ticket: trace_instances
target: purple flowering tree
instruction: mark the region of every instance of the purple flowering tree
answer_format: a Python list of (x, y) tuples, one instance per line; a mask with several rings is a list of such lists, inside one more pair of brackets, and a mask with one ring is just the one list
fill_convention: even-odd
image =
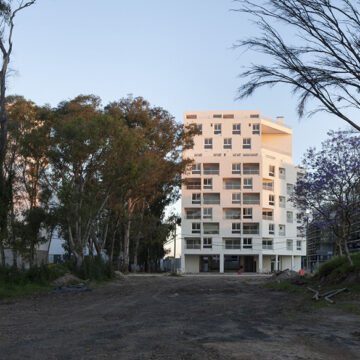
[(298, 180), (291, 200), (294, 202), (297, 207), (304, 211), (311, 210), (313, 218), (321, 228), (333, 232), (338, 252), (341, 255), (345, 254), (350, 264), (352, 265), (348, 244), (355, 221), (358, 216), (360, 208), (360, 135), (351, 131), (330, 131), (328, 134), (329, 138), (322, 143), (321, 151), (311, 147), (304, 155), (303, 162), (306, 172), (304, 176)]

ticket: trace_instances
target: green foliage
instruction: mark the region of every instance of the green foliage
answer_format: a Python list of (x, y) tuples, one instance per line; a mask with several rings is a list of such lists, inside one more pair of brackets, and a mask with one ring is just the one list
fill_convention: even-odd
[(344, 278), (350, 274), (360, 270), (360, 252), (353, 254), (351, 254), (351, 258), (353, 262), (352, 266), (350, 265), (345, 256), (337, 256), (332, 259), (321, 265), (318, 272), (318, 276), (322, 278), (324, 277), (327, 278), (327, 277), (331, 279)]
[(100, 257), (98, 256), (93, 259), (87, 256), (78, 268), (75, 262), (69, 262), (68, 267), (74, 275), (82, 279), (86, 280), (88, 279), (97, 281), (101, 281), (113, 279), (115, 276), (114, 270), (111, 263), (105, 261)]
[(346, 305), (345, 304), (344, 309), (347, 311), (354, 314), (360, 315), (360, 308), (359, 306), (348, 304), (350, 305)]

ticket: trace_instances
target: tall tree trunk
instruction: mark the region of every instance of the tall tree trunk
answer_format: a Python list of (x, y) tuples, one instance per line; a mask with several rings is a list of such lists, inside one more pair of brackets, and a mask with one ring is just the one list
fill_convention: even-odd
[(353, 262), (351, 258), (348, 246), (348, 239), (346, 238), (343, 240), (344, 246), (345, 255), (350, 265), (353, 266)]
[(134, 256), (133, 260), (134, 266), (134, 270), (133, 270), (136, 274), (137, 270), (137, 264), (138, 252), (140, 236), (140, 232), (139, 235), (138, 233), (135, 239)]
[(5, 254), (5, 250), (2, 244), (0, 242), (0, 249), (1, 261), (1, 265), (4, 266), (6, 265)]
[(147, 272), (150, 273), (151, 271), (151, 265), (150, 254), (150, 250), (148, 247), (147, 252)]
[(124, 242), (124, 256), (123, 271), (126, 275), (129, 271), (129, 250), (130, 238), (131, 220), (130, 215), (126, 223), (125, 233)]

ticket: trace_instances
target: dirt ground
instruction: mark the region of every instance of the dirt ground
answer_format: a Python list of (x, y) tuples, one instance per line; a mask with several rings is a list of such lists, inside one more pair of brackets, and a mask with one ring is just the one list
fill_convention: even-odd
[(360, 316), (347, 313), (335, 306), (318, 309), (303, 307), (299, 295), (262, 287), (263, 279), (249, 279), (242, 277), (176, 277), (163, 276), (159, 277), (130, 277), (97, 288), (90, 292), (63, 294), (43, 294), (31, 297), (0, 301), (0, 359), (110, 359), (153, 360), (236, 359), (310, 359), (325, 360), (360, 359)]

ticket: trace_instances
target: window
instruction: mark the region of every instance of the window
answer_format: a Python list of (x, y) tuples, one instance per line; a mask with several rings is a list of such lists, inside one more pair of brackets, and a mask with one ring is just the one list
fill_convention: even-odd
[(197, 115), (195, 114), (189, 114), (191, 115), (186, 115), (186, 119), (197, 119)]
[(201, 164), (199, 163), (197, 164), (193, 164), (192, 167), (192, 174), (201, 174)]
[(252, 238), (244, 238), (243, 241), (243, 248), (246, 249), (251, 249), (252, 247)]
[(223, 117), (225, 119), (234, 119), (234, 114), (224, 114)]
[(204, 141), (204, 148), (207, 149), (212, 149), (213, 147), (213, 143), (212, 138), (205, 138)]
[(201, 194), (199, 193), (193, 193), (192, 196), (192, 204), (201, 204)]
[(296, 246), (297, 250), (300, 250), (301, 252), (302, 248), (302, 244), (301, 240), (297, 240), (296, 242)]
[(269, 233), (270, 235), (274, 235), (275, 233), (275, 225), (273, 224), (269, 224)]
[(197, 127), (199, 131), (199, 135), (202, 135), (202, 124), (198, 124)]
[(275, 196), (273, 195), (269, 195), (269, 205), (270, 205), (274, 206), (275, 204)]
[(203, 219), (211, 219), (212, 217), (212, 208), (204, 208), (203, 211)]
[(232, 223), (232, 233), (242, 234), (241, 233), (241, 223)]
[(225, 239), (225, 248), (228, 249), (240, 249), (241, 247), (241, 239)]
[(221, 124), (215, 124), (214, 127), (214, 134), (220, 134), (221, 136), (222, 129)]
[(232, 139), (230, 138), (225, 138), (224, 141), (224, 149), (231, 149), (232, 147)]
[(285, 168), (279, 168), (279, 178), (284, 179), (285, 179), (286, 175), (286, 173)]
[(275, 175), (275, 166), (271, 165), (269, 167), (269, 176), (270, 176), (274, 177)]
[(204, 237), (203, 240), (203, 248), (212, 248), (212, 238), (208, 237)]
[(292, 251), (293, 249), (293, 240), (289, 240), (289, 238), (286, 242), (286, 246), (287, 250)]
[(220, 204), (220, 194), (218, 193), (210, 193), (208, 194), (203, 194), (203, 203), (206, 204)]
[(287, 193), (288, 195), (292, 195), (293, 191), (294, 185), (291, 184), (287, 184)]
[(241, 124), (233, 124), (232, 129), (232, 134), (239, 135), (241, 135)]
[(243, 219), (252, 219), (252, 208), (243, 208)]
[(279, 236), (284, 236), (286, 235), (285, 226), (286, 225), (279, 225)]
[(239, 163), (233, 163), (232, 166), (232, 174), (241, 174), (241, 164)]
[(243, 141), (243, 149), (251, 149), (251, 138), (244, 138)]
[(243, 189), (251, 189), (249, 190), (253, 189), (253, 179), (251, 178), (244, 178)]
[(253, 124), (252, 129), (252, 134), (260, 134), (260, 124)]
[(265, 249), (273, 249), (273, 241), (271, 240), (262, 240), (262, 248)]
[(279, 196), (279, 205), (281, 208), (285, 208), (286, 204), (286, 198), (283, 196)]
[(202, 179), (204, 180), (203, 184), (204, 184), (203, 188), (206, 189), (212, 189), (212, 178), (206, 178)]
[(293, 223), (293, 213), (291, 211), (287, 211), (287, 222), (289, 223)]
[(199, 238), (185, 238), (186, 244), (186, 248), (189, 249), (200, 249), (201, 245), (201, 239)]
[(222, 118), (222, 114), (213, 114), (213, 118)]
[(232, 203), (235, 204), (241, 204), (241, 193), (233, 193), (232, 196)]
[(203, 226), (203, 230), (204, 234), (219, 234), (219, 223), (204, 223)]
[(239, 179), (233, 179), (229, 180), (225, 180), (224, 183), (224, 188), (227, 189), (241, 189), (241, 180)]
[(192, 223), (192, 233), (200, 233), (201, 231), (201, 223)]
[(259, 114), (250, 114), (250, 118), (259, 118)]
[(189, 219), (201, 219), (201, 209), (188, 209), (184, 210), (186, 211), (186, 218)]

